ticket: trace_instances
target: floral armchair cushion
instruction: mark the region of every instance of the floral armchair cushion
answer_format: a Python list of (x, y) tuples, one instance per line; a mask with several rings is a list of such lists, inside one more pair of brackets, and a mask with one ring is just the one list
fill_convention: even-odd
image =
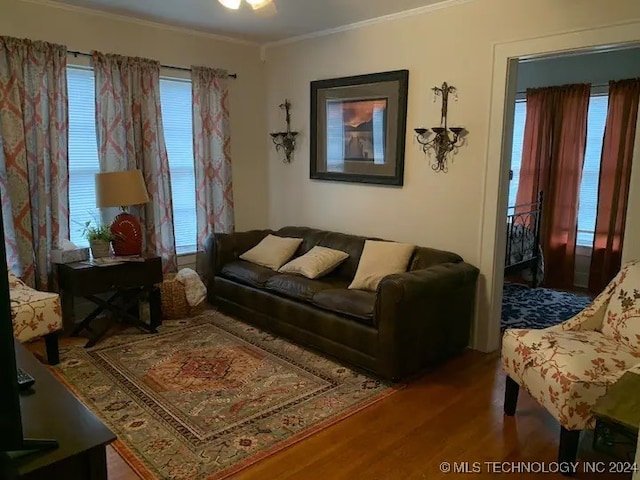
[(606, 310), (601, 333), (615, 339), (618, 342), (634, 348), (640, 349), (640, 262), (629, 262), (621, 271), (617, 277), (618, 281), (615, 285)]
[(514, 330), (506, 330), (503, 338), (502, 359), (504, 369), (511, 378), (521, 385), (566, 428), (573, 430), (579, 430), (593, 427), (593, 418), (590, 410), (598, 398), (605, 394), (609, 386), (613, 383), (628, 369), (640, 364), (640, 350), (621, 344), (597, 331), (591, 330), (578, 331), (549, 329), (539, 330)]
[(27, 286), (19, 279), (9, 272), (10, 296), (14, 336), (21, 342), (26, 342), (56, 331), (61, 330), (63, 325), (62, 320), (60, 299), (57, 294), (38, 291)]

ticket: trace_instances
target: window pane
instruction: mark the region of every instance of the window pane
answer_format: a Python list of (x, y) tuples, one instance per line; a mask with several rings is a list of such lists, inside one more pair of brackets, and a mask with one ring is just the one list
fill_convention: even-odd
[(509, 201), (508, 206), (511, 207), (515, 205), (519, 179), (522, 156), (525, 123), (526, 117), (526, 101), (522, 100), (516, 102), (515, 107), (514, 124), (512, 150), (511, 169), (513, 172), (513, 176), (509, 186)]
[(93, 71), (89, 69), (68, 66), (67, 73), (69, 113), (69, 189), (70, 215), (70, 240), (78, 246), (88, 246), (88, 242), (82, 235), (83, 226), (88, 221), (99, 220), (99, 212), (96, 207), (95, 188), (95, 175), (99, 170), (95, 122), (95, 98), (94, 91), (95, 85)]
[[(578, 226), (577, 245), (588, 247), (593, 245), (597, 207), (598, 186), (603, 139), (609, 98), (605, 95), (590, 97), (588, 117), (587, 142), (579, 198)], [(510, 183), (509, 194), (509, 206), (515, 205), (520, 171), (526, 114), (526, 101), (518, 101), (515, 106), (515, 110), (512, 155), (512, 162), (513, 178)]]
[(183, 80), (160, 78), (160, 93), (164, 133), (170, 168), (173, 203), (175, 240), (178, 253), (195, 252), (197, 248), (195, 186), (192, 122), (192, 101), (191, 82)]
[(579, 206), (577, 245), (588, 247), (593, 246), (597, 206), (599, 177), (603, 140), (608, 104), (608, 96), (591, 96), (589, 105), (587, 135), (587, 143), (580, 191)]

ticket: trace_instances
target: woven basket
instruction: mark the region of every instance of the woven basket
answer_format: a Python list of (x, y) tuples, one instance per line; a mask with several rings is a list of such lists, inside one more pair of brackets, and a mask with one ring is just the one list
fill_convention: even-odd
[(163, 318), (168, 319), (179, 319), (187, 317), (191, 314), (191, 309), (186, 298), (185, 288), (183, 284), (175, 279), (175, 274), (167, 274), (160, 285), (161, 299), (161, 307)]

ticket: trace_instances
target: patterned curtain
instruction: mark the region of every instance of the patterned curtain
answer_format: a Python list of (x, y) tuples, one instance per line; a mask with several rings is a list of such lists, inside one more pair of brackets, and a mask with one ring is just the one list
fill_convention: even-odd
[(68, 163), (68, 111), (66, 79), (66, 47), (58, 45), (0, 36), (0, 191), (4, 218), (8, 267), (30, 286), (42, 290), (53, 288), (53, 271), (49, 260), (51, 249), (69, 236)]
[(234, 232), (234, 215), (230, 150), (228, 91), (228, 75), (226, 70), (214, 69), (193, 66), (192, 71), (193, 125), (196, 193), (197, 229), (197, 243), (199, 252), (204, 250), (204, 244), (208, 235), (214, 232), (229, 233)]
[(96, 129), (101, 172), (138, 169), (142, 171), (151, 201), (145, 205), (131, 208), (131, 213), (138, 216), (143, 226), (143, 249), (161, 256), (165, 272), (173, 271), (177, 268), (169, 165), (164, 136), (160, 104), (159, 76), (160, 66), (156, 61), (93, 52), (92, 57), (96, 86)]

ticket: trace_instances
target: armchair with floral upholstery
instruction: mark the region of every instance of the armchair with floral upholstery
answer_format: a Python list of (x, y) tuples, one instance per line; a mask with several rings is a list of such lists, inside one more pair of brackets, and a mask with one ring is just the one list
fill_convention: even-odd
[(566, 322), (550, 328), (538, 330), (512, 329), (504, 333), (502, 345), (502, 364), (507, 374), (504, 407), (505, 414), (511, 416), (515, 414), (519, 386), (523, 387), (559, 421), (561, 428), (558, 461), (571, 462), (575, 460), (581, 430), (593, 429), (595, 422), (590, 409), (627, 370), (640, 371), (640, 261), (633, 261), (624, 265), (616, 276), (590, 306)]
[(23, 343), (44, 337), (47, 355), (47, 362), (52, 365), (59, 363), (58, 332), (63, 326), (59, 294), (43, 292), (32, 289), (12, 273), (8, 271), (9, 281), (9, 288), (11, 309), (14, 337)]

